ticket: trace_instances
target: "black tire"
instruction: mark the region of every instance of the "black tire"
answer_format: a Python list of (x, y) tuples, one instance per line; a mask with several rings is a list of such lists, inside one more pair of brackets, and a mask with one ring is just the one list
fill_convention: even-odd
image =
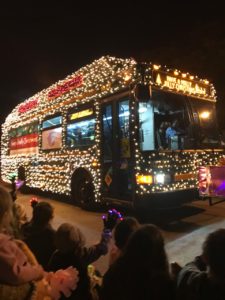
[(84, 170), (80, 170), (75, 174), (74, 175), (72, 179), (71, 189), (71, 193), (72, 199), (78, 205), (83, 208), (87, 209), (91, 207), (94, 203), (94, 187), (91, 176), (90, 176), (88, 172)]

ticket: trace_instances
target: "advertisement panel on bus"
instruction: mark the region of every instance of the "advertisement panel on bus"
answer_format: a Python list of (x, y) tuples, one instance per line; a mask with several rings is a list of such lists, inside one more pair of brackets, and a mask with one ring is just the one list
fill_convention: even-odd
[(38, 151), (38, 133), (33, 133), (31, 134), (30, 134), (18, 137), (11, 138), (9, 147), (10, 153), (10, 155), (22, 154), (37, 153)]
[(225, 166), (209, 166), (205, 167), (200, 167), (199, 172), (199, 188), (200, 196), (205, 197), (224, 197), (225, 195), (225, 179), (224, 181), (225, 175)]

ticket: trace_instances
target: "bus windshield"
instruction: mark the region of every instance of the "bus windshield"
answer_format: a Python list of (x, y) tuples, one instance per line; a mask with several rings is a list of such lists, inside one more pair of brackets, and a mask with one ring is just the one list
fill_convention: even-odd
[(139, 102), (139, 136), (140, 148), (142, 151), (161, 150), (177, 150), (203, 148), (214, 148), (219, 146), (219, 139), (218, 130), (216, 125), (215, 104), (207, 101), (189, 97), (179, 94), (157, 90), (153, 90), (152, 99), (148, 102)]
[(191, 98), (189, 98), (192, 107), (193, 115), (193, 135), (196, 140), (196, 145), (197, 143), (198, 148), (214, 148), (220, 146), (220, 142), (218, 129), (217, 126), (216, 117), (215, 104), (207, 101), (202, 100), (198, 100)]

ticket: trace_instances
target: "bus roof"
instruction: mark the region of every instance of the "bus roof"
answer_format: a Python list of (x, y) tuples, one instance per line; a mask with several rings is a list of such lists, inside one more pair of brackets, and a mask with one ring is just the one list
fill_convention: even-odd
[[(99, 59), (81, 68), (64, 79), (59, 81), (38, 93), (16, 106), (6, 119), (5, 125), (9, 125), (27, 123), (31, 119), (36, 120), (40, 115), (51, 114), (60, 107), (69, 106), (73, 106), (75, 102), (84, 103), (92, 99), (98, 99), (127, 88), (133, 83), (140, 82), (141, 78), (139, 64), (133, 59), (124, 59), (107, 56), (104, 56)], [(215, 90), (212, 84), (205, 80), (199, 79), (187, 73), (184, 73), (149, 63), (143, 63), (145, 74), (145, 83), (167, 90), (179, 93), (190, 95), (194, 97), (211, 101), (216, 101)]]

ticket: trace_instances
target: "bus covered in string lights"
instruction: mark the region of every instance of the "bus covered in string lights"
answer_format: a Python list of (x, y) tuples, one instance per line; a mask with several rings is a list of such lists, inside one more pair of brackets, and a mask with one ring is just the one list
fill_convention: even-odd
[[(206, 195), (204, 169), (212, 166), (219, 167), (224, 160), (224, 152), (221, 146), (216, 119), (216, 98), (214, 86), (206, 80), (202, 80), (189, 74), (148, 63), (138, 63), (132, 59), (121, 59), (107, 56), (95, 61), (46, 89), (38, 93), (16, 106), (6, 119), (2, 127), (1, 164), (1, 176), (4, 181), (9, 181), (9, 174), (16, 173), (17, 178), (24, 181), (24, 186), (54, 193), (69, 195), (73, 202), (84, 207), (97, 203), (112, 202), (139, 207), (161, 204), (162, 199), (169, 203), (172, 199), (179, 203), (193, 199), (200, 192)], [(168, 128), (173, 128), (174, 120), (180, 126), (175, 135), (167, 136)]]

